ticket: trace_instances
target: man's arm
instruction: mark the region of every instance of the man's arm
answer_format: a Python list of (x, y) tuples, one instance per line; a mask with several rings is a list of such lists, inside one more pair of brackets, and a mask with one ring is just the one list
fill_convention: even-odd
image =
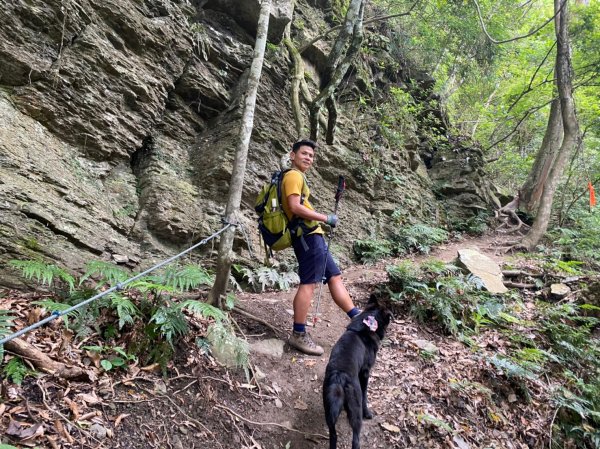
[(300, 203), (300, 195), (294, 194), (290, 194), (287, 198), (289, 208), (293, 215), (308, 220), (312, 220), (322, 222), (327, 222), (327, 215), (319, 213), (310, 209), (306, 207)]

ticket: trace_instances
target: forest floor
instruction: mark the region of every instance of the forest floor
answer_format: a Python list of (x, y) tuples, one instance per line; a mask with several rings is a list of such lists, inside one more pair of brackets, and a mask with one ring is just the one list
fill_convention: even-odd
[[(179, 343), (166, 377), (151, 367), (138, 367), (101, 373), (92, 381), (82, 382), (66, 381), (50, 375), (28, 376), (20, 386), (3, 379), (1, 386), (0, 427), (1, 442), (19, 447), (56, 448), (158, 448), (170, 449), (221, 448), (273, 449), (280, 448), (317, 449), (329, 447), (321, 397), (322, 380), (330, 351), (348, 323), (346, 315), (335, 306), (324, 287), (319, 323), (309, 331), (326, 352), (320, 357), (306, 356), (284, 345), (284, 351), (267, 355), (252, 351), (249, 377), (240, 369), (228, 369), (200, 350), (192, 334)], [(531, 385), (527, 392), (519, 389), (487, 363), (481, 354), (503, 347), (503, 336), (492, 330), (477, 337), (478, 351), (446, 334), (433, 323), (419, 322), (406, 311), (397, 311), (378, 355), (369, 387), (370, 406), (376, 417), (363, 423), (361, 439), (362, 448), (547, 448), (553, 413), (543, 384)], [(233, 314), (239, 329), (251, 344), (288, 339), (294, 289), (287, 292), (241, 293), (236, 297), (244, 309), (271, 324), (278, 332), (251, 319)], [(82, 364), (86, 356), (83, 342), (70, 342), (61, 323), (54, 322), (23, 337), (49, 355)], [(373, 289), (387, 279), (385, 266), (399, 261), (389, 260), (370, 266), (351, 265), (344, 270), (344, 279), (352, 297), (359, 306), (364, 305)], [(502, 265), (504, 256), (496, 254), (495, 248), (502, 246), (497, 235), (451, 242), (436, 248), (427, 256), (413, 256), (415, 264), (429, 257), (449, 262), (455, 258), (459, 248), (476, 248)], [(0, 308), (8, 307), (24, 319), (18, 323), (25, 325), (30, 296), (6, 291), (0, 294)], [(351, 431), (343, 413), (338, 422), (339, 448), (350, 449)], [(423, 342), (435, 345), (433, 350), (422, 351)]]

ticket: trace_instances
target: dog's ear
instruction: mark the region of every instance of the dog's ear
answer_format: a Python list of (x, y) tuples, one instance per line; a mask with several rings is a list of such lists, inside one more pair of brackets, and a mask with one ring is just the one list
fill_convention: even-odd
[(378, 297), (375, 293), (371, 293), (371, 294), (367, 303), (367, 304), (376, 305), (378, 304)]

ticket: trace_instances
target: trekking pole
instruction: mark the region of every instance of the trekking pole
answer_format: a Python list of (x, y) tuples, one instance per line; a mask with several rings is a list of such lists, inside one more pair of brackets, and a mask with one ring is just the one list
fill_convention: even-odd
[[(323, 285), (326, 279), (325, 275), (326, 273), (327, 260), (329, 252), (332, 239), (334, 235), (335, 227), (331, 227), (325, 254), (324, 256), (323, 271), (320, 284), (319, 289), (317, 300), (315, 313), (313, 317), (313, 327), (316, 327), (319, 312), (320, 302)], [(337, 215), (339, 203), (346, 187), (346, 185), (344, 177), (340, 175), (338, 179), (338, 184), (335, 196), (335, 201), (334, 214)]]

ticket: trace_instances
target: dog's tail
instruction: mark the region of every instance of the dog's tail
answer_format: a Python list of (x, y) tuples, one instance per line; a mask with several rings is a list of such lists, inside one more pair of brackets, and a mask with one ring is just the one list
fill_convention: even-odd
[(329, 376), (327, 384), (323, 390), (323, 400), (326, 423), (329, 429), (330, 439), (330, 448), (335, 448), (337, 441), (337, 434), (335, 429), (335, 425), (343, 408), (344, 408), (346, 400), (347, 388), (351, 381), (350, 377), (346, 373), (340, 372), (334, 372)]

